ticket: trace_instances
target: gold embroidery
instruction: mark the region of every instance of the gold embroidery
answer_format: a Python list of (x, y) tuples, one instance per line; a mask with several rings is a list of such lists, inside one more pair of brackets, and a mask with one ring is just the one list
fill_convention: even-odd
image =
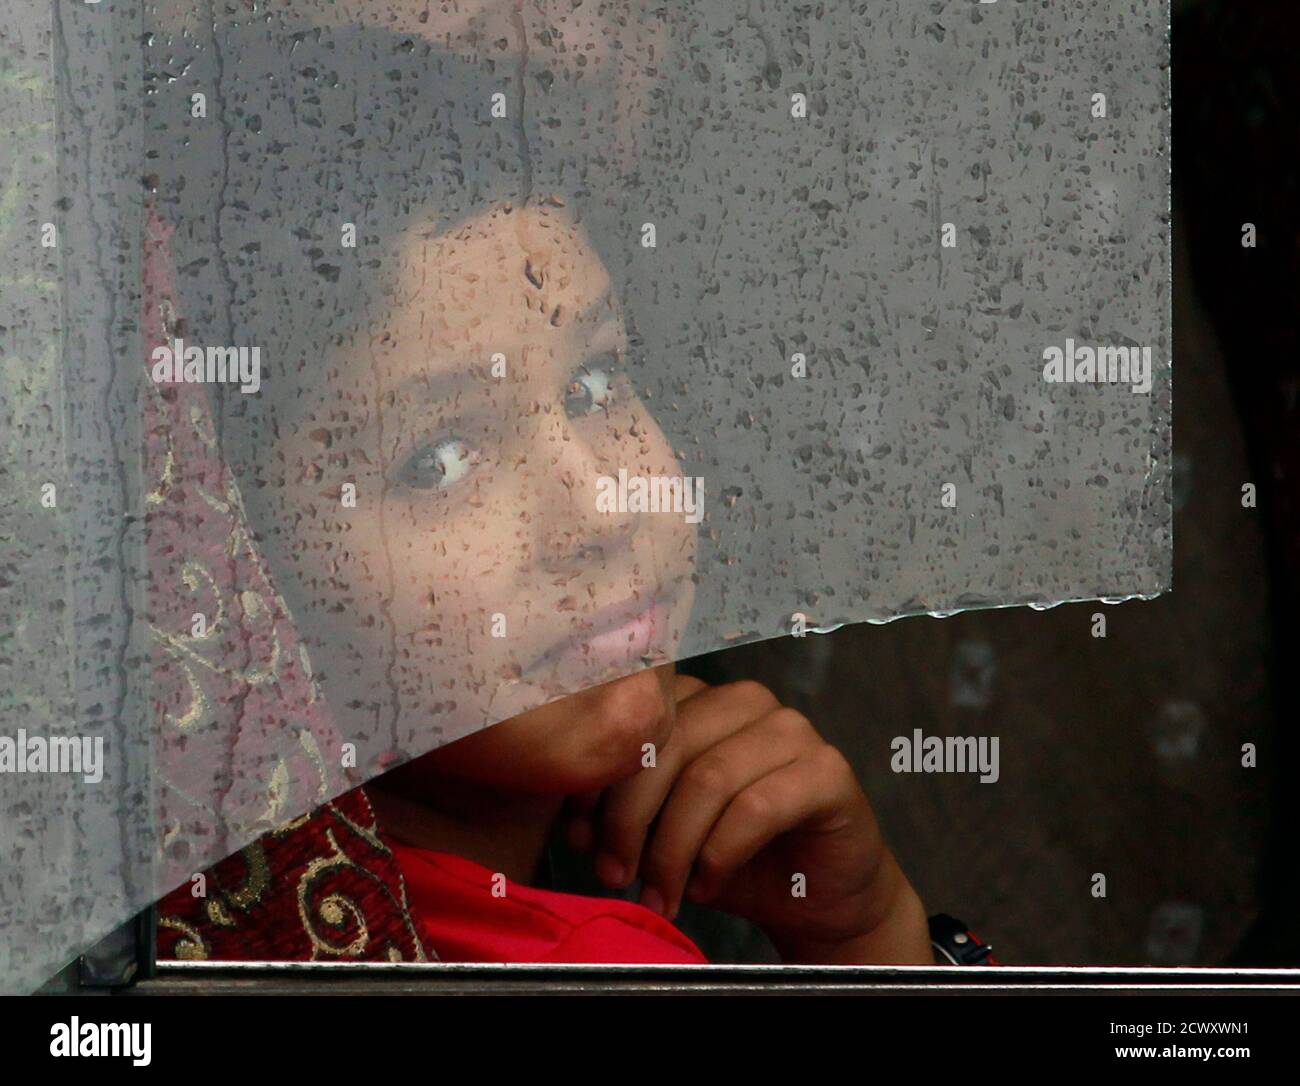
[[(373, 821), (369, 827), (363, 827), (352, 821), (334, 804), (329, 804), (329, 809), (333, 815), (371, 846), (382, 854), (389, 855), (390, 851), (379, 836), (377, 830), (377, 822)], [(371, 812), (373, 818), (373, 809), (368, 808)]]
[(172, 482), (172, 476), (174, 468), (174, 452), (171, 446), (170, 434), (168, 437), (168, 447), (165, 454), (163, 467), (158, 486), (147, 494), (146, 503), (153, 505), (159, 504), (165, 501)]
[(163, 296), (158, 302), (158, 312), (161, 324), (161, 329), (165, 334), (174, 338), (179, 325), (177, 313), (174, 302), (170, 296)]
[[(377, 886), (384, 898), (374, 901), (380, 917), (395, 909), (412, 947), (411, 961), (424, 962), (437, 957), (426, 951), (411, 917), (402, 874), (397, 870), (395, 886), (342, 849), (333, 828), (326, 828), (323, 835), (330, 852), (311, 861), (304, 869), (297, 886), (298, 915), (312, 948), (311, 959), (363, 957), (373, 938), (362, 906), (339, 891), (328, 892), (330, 876), (345, 870)], [(242, 885), (232, 891), (219, 890), (216, 896), (205, 901), (203, 908), (207, 922), (225, 929), (237, 929), (242, 924), (240, 914), (263, 899), (272, 881), (267, 853), (258, 841), (241, 851), (248, 872)], [(374, 847), (381, 855), (392, 856), (378, 836), (374, 812), (364, 792), (357, 793), (372, 822), (366, 827), (364, 818), (354, 823), (334, 804), (327, 805), (328, 813), (348, 827), (361, 840)], [(184, 934), (173, 950), (177, 958), (206, 959), (212, 955), (199, 930), (167, 915), (159, 922)], [(374, 952), (390, 961), (407, 961), (402, 947), (388, 940)], [(321, 809), (282, 825), (273, 832), (280, 835), (325, 814)], [(313, 895), (318, 889), (327, 891), (313, 907)], [(339, 937), (353, 933), (349, 942), (340, 946)]]
[(267, 787), (268, 805), (266, 809), (256, 822), (265, 823), (268, 828), (274, 827), (282, 818), (282, 812), (289, 789), (289, 772), (283, 758), (278, 758)]
[(332, 924), (338, 925), (342, 923), (344, 918), (344, 912), (338, 900), (334, 899), (327, 899), (321, 904), (320, 912), (323, 919)]
[(245, 859), (248, 871), (244, 884), (237, 889), (226, 893), (228, 900), (238, 909), (245, 910), (259, 901), (270, 883), (270, 872), (263, 846), (258, 842), (254, 842), (242, 850), (241, 854)]
[(186, 712), (179, 716), (168, 713), (166, 717), (175, 728), (181, 731), (187, 731), (193, 728), (205, 715), (208, 708), (208, 702), (201, 685), (190, 666), (184, 660), (174, 656), (185, 677), (190, 689), (190, 705)]
[[(399, 870), (398, 881), (400, 897), (400, 914), (404, 925), (411, 938), (415, 953), (415, 961), (420, 962), (428, 961), (422, 942), (411, 916), (405, 890), (405, 881)], [(431, 947), (429, 952), (434, 960), (439, 960), (435, 951)]]
[(311, 820), (315, 813), (310, 811), (298, 817), (290, 820), (289, 820), (274, 828), (271, 832), (274, 836), (281, 836), (301, 827)]
[(154, 638), (176, 654), (181, 654), (213, 673), (240, 681), (250, 686), (258, 686), (278, 677), (282, 652), (279, 628), (273, 623), (269, 633), (272, 643), (270, 658), (264, 667), (251, 666), (243, 670), (218, 666), (200, 654), (186, 642), (189, 638), (183, 640), (151, 624), (150, 630)]
[(218, 632), (225, 620), (225, 606), (215, 580), (204, 566), (194, 561), (187, 561), (182, 568), (181, 575), (182, 582), (191, 593), (198, 591), (201, 581), (205, 583), (215, 603), (215, 615), (210, 622), (206, 623), (204, 633), (182, 639), (194, 642), (207, 640)]
[(324, 833), (332, 851), (331, 855), (313, 860), (304, 871), (298, 886), (299, 915), (313, 948), (312, 961), (322, 954), (334, 957), (357, 957), (369, 943), (369, 933), (364, 916), (356, 904), (338, 894), (331, 894), (323, 900), (319, 908), (322, 919), (332, 926), (341, 927), (350, 913), (360, 929), (355, 939), (342, 948), (330, 944), (318, 931), (309, 912), (309, 897), (314, 884), (323, 873), (339, 867), (353, 869), (363, 876), (379, 882), (373, 873), (350, 860), (339, 847), (332, 829), (327, 829)]
[(161, 916), (158, 921), (159, 926), (181, 932), (184, 938), (178, 939), (174, 947), (175, 958), (182, 960), (208, 960), (210, 951), (198, 930), (182, 921), (170, 916)]
[[(175, 462), (173, 437), (170, 427), (166, 427), (161, 430), (166, 443), (166, 451), (162, 470), (156, 486), (146, 497), (147, 504), (156, 505), (166, 500), (173, 484), (173, 474)], [(159, 386), (142, 374), (148, 395), (154, 402), (155, 410), (165, 417), (167, 408), (162, 398)]]
[[(412, 919), (406, 893), (404, 878), (399, 868), (396, 873), (399, 897), (398, 905), (403, 925), (411, 939), (414, 948), (416, 961), (423, 962), (429, 960), (425, 952), (422, 941)], [(392, 855), (378, 835), (378, 818), (366, 792), (362, 790), (357, 793), (370, 817), (370, 826), (376, 846), (384, 855)], [(353, 825), (337, 808), (333, 808), (346, 824)], [(400, 952), (390, 948), (390, 954), (397, 953), (400, 961)], [(433, 960), (438, 960), (436, 954), (431, 949)]]
[(314, 734), (309, 731), (303, 730), (298, 733), (299, 741), (312, 763), (318, 774), (317, 801), (324, 801), (329, 791), (326, 766)]
[(209, 920), (216, 925), (224, 927), (236, 927), (235, 921), (226, 908), (217, 899), (207, 899), (206, 910)]
[(310, 686), (310, 700), (314, 702), (320, 699), (321, 695), (314, 673), (313, 666), (305, 644), (298, 642), (299, 663)]
[(189, 417), (194, 432), (208, 449), (216, 451), (216, 435), (212, 422), (206, 411), (196, 404), (190, 404)]

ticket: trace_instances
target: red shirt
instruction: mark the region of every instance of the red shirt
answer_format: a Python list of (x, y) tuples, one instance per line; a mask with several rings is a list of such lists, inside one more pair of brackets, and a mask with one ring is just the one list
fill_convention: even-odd
[(659, 915), (633, 902), (547, 891), (503, 880), (481, 865), (452, 854), (409, 846), (384, 836), (398, 861), (406, 886), (409, 908), (422, 940), (441, 960), (506, 963), (674, 963), (707, 964), (707, 960), (691, 940)]

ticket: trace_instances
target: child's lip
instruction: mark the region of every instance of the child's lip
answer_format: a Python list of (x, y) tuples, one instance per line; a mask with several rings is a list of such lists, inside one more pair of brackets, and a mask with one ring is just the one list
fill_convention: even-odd
[(639, 657), (649, 652), (656, 634), (663, 623), (663, 608), (656, 600), (644, 601), (631, 601), (602, 609), (590, 618), (591, 632), (582, 639), (589, 651), (602, 656), (616, 656), (620, 653), (633, 652)]
[(663, 642), (668, 631), (668, 622), (673, 610), (671, 597), (663, 593), (629, 598), (581, 617), (578, 630), (554, 644), (526, 669), (530, 672), (564, 661), (572, 661), (593, 672), (604, 672), (612, 666), (634, 664), (655, 653), (664, 651)]

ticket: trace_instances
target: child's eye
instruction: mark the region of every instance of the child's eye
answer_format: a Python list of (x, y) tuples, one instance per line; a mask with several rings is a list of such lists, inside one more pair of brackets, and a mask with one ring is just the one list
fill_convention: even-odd
[(481, 460), (480, 453), (465, 442), (454, 437), (434, 443), (430, 443), (416, 450), (401, 468), (399, 477), (403, 483), (417, 489), (444, 489), (466, 477)]
[(593, 414), (599, 411), (608, 411), (616, 401), (617, 360), (613, 355), (592, 364), (582, 366), (567, 386), (565, 393), (565, 410), (569, 417), (574, 418)]

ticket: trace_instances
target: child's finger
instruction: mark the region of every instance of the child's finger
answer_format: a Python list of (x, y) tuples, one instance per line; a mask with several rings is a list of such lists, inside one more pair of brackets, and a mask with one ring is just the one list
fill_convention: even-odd
[(692, 864), (713, 827), (736, 795), (776, 770), (794, 762), (809, 748), (809, 740), (820, 742), (806, 720), (793, 710), (780, 708), (709, 748), (681, 771), (664, 806), (640, 867), (645, 884), (640, 902), (670, 919), (675, 918)]
[(632, 881), (638, 871), (648, 829), (661, 807), (682, 767), (713, 745), (778, 705), (774, 696), (759, 684), (746, 682), (717, 687), (704, 687), (678, 704), (673, 737), (664, 748), (653, 752), (652, 764), (644, 764), (640, 771), (606, 790), (597, 818), (599, 843), (595, 864), (597, 876), (608, 886), (622, 888)]
[(813, 819), (838, 813), (846, 792), (837, 783), (853, 773), (838, 750), (825, 743), (804, 757), (773, 772), (736, 795), (714, 825), (697, 856), (689, 890), (692, 900), (707, 902), (739, 871), (774, 839)]

